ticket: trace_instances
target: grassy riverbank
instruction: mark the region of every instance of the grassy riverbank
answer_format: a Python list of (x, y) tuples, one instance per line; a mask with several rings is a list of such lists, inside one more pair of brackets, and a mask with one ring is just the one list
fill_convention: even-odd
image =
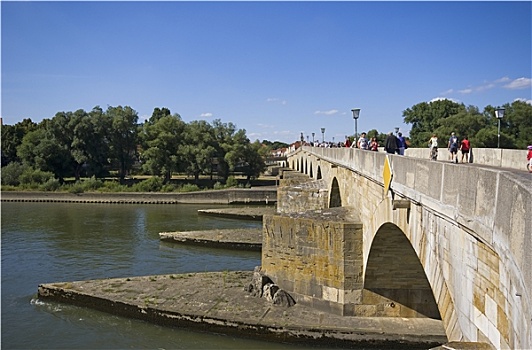
[(271, 176), (265, 176), (249, 181), (243, 177), (237, 177), (231, 176), (223, 183), (219, 180), (208, 177), (203, 177), (197, 180), (188, 178), (184, 176), (174, 176), (168, 183), (164, 183), (161, 178), (153, 176), (139, 176), (127, 178), (122, 184), (115, 178), (104, 178), (100, 179), (92, 178), (86, 178), (76, 181), (73, 179), (67, 179), (62, 185), (56, 180), (43, 182), (35, 181), (20, 184), (16, 186), (2, 184), (0, 188), (2, 192), (46, 192), (78, 194), (85, 193), (123, 193), (140, 192), (183, 193), (213, 190), (221, 190), (233, 188), (247, 188), (269, 186), (276, 186), (276, 178)]
[(268, 187), (264, 186), (252, 188), (235, 188), (216, 190), (209, 190), (189, 192), (103, 192), (88, 192), (80, 193), (58, 192), (32, 191), (10, 191), (1, 193), (1, 202), (61, 202), (84, 203), (105, 203), (128, 204), (247, 204), (262, 204), (271, 205), (276, 203), (277, 199), (277, 190), (275, 186)]

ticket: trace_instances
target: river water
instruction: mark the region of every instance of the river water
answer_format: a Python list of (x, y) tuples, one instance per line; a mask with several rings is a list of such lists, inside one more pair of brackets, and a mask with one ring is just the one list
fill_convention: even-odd
[(251, 270), (260, 264), (260, 253), (186, 246), (161, 242), (158, 233), (168, 231), (184, 231), (228, 228), (261, 227), (261, 222), (228, 219), (197, 215), (197, 209), (225, 207), (220, 205), (167, 205), (39, 203), (4, 202), (1, 209), (1, 349), (308, 349), (309, 346), (266, 342), (215, 334), (194, 332), (186, 329), (167, 328), (83, 308), (36, 299), (37, 287), (42, 283), (162, 274), (176, 274), (192, 272), (235, 270)]

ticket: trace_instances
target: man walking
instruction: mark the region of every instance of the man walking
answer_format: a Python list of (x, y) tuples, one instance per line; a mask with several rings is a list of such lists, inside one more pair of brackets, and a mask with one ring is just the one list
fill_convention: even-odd
[(399, 149), (398, 147), (398, 154), (403, 156), (406, 148), (406, 141), (404, 137), (403, 137), (401, 132), (399, 132), (397, 137)]
[(452, 132), (448, 142), (448, 150), (450, 151), (451, 157), (451, 162), (459, 163), (458, 162), (457, 156), (458, 146), (458, 138), (456, 137), (454, 132)]
[(387, 136), (385, 140), (384, 148), (388, 154), (394, 154), (396, 151), (398, 147), (397, 146), (397, 139), (393, 134), (393, 132), (390, 132)]

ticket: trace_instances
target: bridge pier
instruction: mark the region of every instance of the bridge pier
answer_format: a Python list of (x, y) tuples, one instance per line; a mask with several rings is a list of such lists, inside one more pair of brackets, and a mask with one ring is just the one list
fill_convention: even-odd
[[(395, 225), (384, 225), (379, 230), (375, 244), (379, 247), (371, 252), (368, 262), (364, 261), (363, 233), (364, 229), (358, 208), (341, 206), (342, 200), (337, 183), (333, 181), (331, 192), (327, 188), (324, 180), (311, 180), (308, 176), (295, 172), (285, 172), (278, 188), (278, 213), (264, 217), (262, 254), (262, 271), (293, 296), (297, 302), (325, 311), (347, 316), (384, 317), (427, 317), (441, 319), (432, 291), (418, 257), (402, 231)], [(409, 201), (398, 199), (392, 204), (405, 211), (385, 210), (399, 217), (398, 221), (406, 223), (406, 212), (410, 206)], [(392, 203), (384, 202), (385, 207)], [(400, 258), (401, 264), (395, 263)]]

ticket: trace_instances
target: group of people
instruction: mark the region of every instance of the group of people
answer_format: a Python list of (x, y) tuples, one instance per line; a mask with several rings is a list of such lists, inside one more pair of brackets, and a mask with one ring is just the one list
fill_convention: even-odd
[[(378, 151), (379, 144), (375, 136), (369, 140), (366, 133), (362, 132), (358, 140), (351, 143), (350, 139), (346, 138), (345, 142), (334, 143), (332, 142), (315, 142), (310, 144), (311, 146), (322, 147), (343, 147), (364, 149), (365, 150)], [(461, 151), (461, 163), (469, 163), (469, 155), (471, 148), (470, 142), (466, 135), (460, 142), (454, 131), (452, 132), (447, 144), (449, 155), (451, 162), (458, 163), (458, 151)], [(384, 148), (387, 153), (403, 155), (408, 146), (405, 139), (399, 131), (395, 137), (391, 131), (385, 139)], [(438, 152), (438, 138), (435, 132), (428, 142), (430, 153), (429, 159), (436, 160)], [(532, 173), (532, 145), (528, 145), (527, 168)]]
[[(408, 147), (405, 139), (400, 131), (395, 137), (391, 131), (387, 136), (384, 144), (384, 148), (387, 153), (394, 154), (404, 155), (404, 150)], [(376, 137), (369, 139), (366, 137), (367, 133), (362, 132), (358, 140), (351, 145), (348, 138), (346, 141), (346, 147), (357, 148), (361, 149), (374, 151), (378, 151), (379, 145)]]
[[(451, 162), (458, 163), (458, 150), (460, 150), (462, 155), (461, 159), (461, 163), (464, 163), (464, 157), (466, 163), (469, 162), (469, 153), (471, 148), (470, 143), (467, 136), (466, 136), (460, 141), (453, 131), (447, 143), (447, 147), (450, 153), (450, 158)], [(436, 134), (434, 133), (430, 139), (429, 138), (428, 144), (430, 151), (430, 159), (435, 160), (437, 157), (438, 143), (438, 139)]]

